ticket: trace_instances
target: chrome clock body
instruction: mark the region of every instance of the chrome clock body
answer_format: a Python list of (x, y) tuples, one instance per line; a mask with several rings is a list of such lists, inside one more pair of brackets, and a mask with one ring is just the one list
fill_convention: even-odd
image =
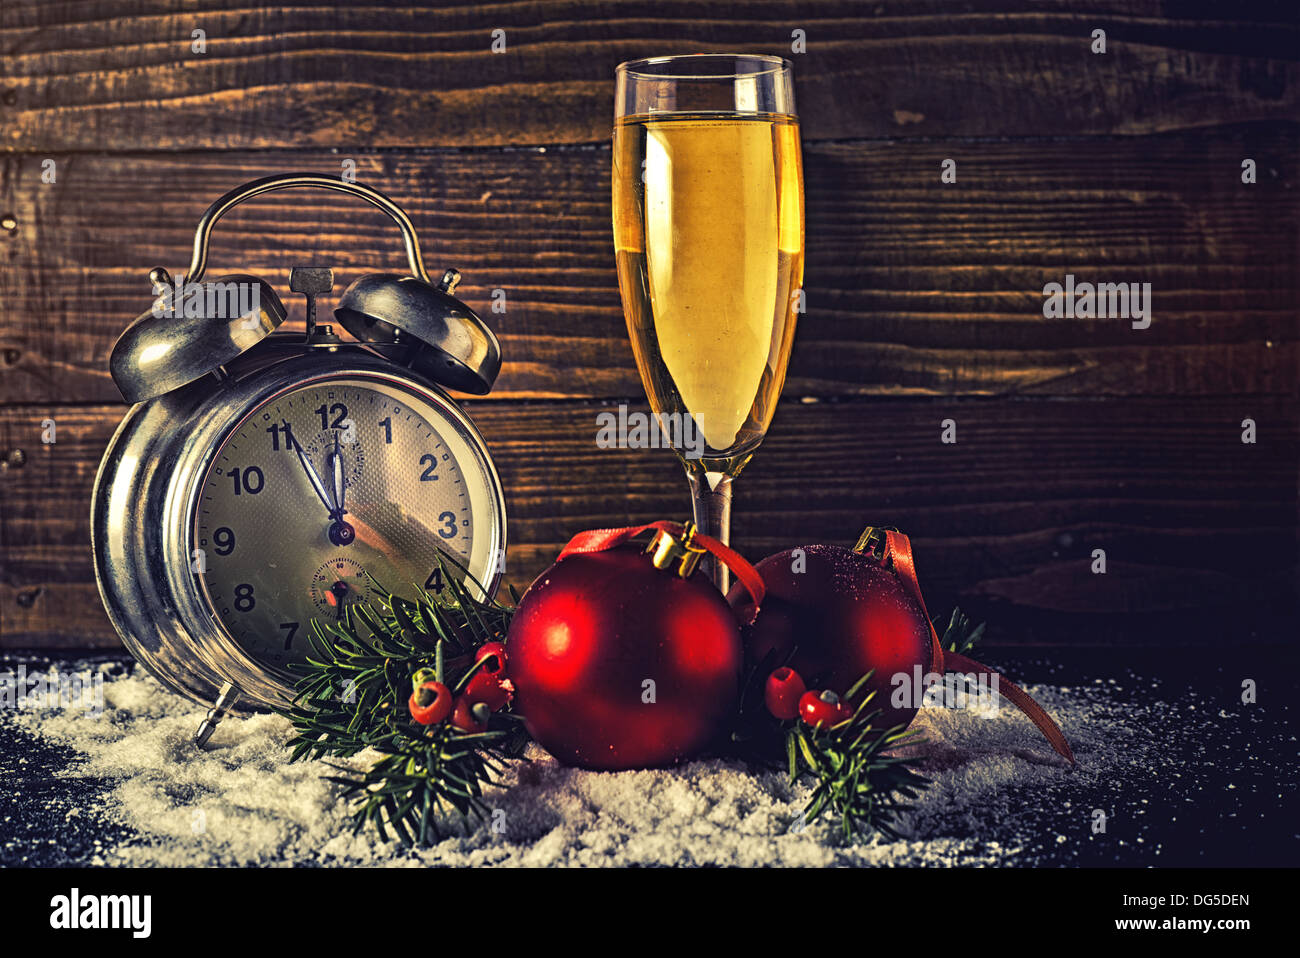
[[(467, 584), (492, 596), (504, 572), (505, 512), (500, 482), (480, 434), (441, 387), (482, 395), (490, 391), (501, 366), (500, 346), (493, 331), (453, 293), (461, 274), (449, 268), (435, 284), (426, 270), (412, 222), (390, 198), (367, 186), (315, 173), (288, 173), (247, 182), (212, 202), (197, 224), (189, 267), (176, 281), (162, 266), (149, 271), (154, 305), (128, 326), (113, 348), (108, 368), (129, 409), (99, 467), (92, 498), (92, 544), (98, 586), (109, 617), (130, 652), (168, 688), (212, 706), (195, 739), (204, 745), (225, 712), (282, 706), (293, 693), (288, 664), (306, 654), (313, 619), (346, 617), (347, 608), (385, 591), (408, 596), (423, 586), (437, 591), (447, 555), (468, 574)], [(233, 207), (268, 192), (305, 188), (344, 192), (388, 214), (401, 232), (410, 274), (363, 274), (341, 295), (333, 314), (358, 343), (345, 343), (316, 318), (316, 298), (333, 290), (333, 270), (318, 266), (293, 267), (289, 288), (306, 296), (305, 333), (276, 332), (288, 315), (273, 286), (253, 274), (236, 273), (203, 285), (212, 228)]]
[[(236, 710), (255, 710), (285, 703), (292, 681), (284, 665), (296, 655), (273, 656), (232, 627), (229, 589), (216, 600), (210, 581), (223, 559), (203, 535), (203, 491), (229, 475), (218, 459), (241, 429), (265, 451), (271, 441), (260, 414), (278, 397), (290, 397), (311, 389), (351, 389), (363, 395), (373, 386), (376, 396), (410, 396), (412, 406), (420, 406), (443, 447), (437, 454), (439, 465), (454, 465), (462, 478), (472, 520), (469, 548), (457, 556), (491, 596), (503, 575), (506, 534), (504, 499), (497, 474), (477, 428), (437, 384), (360, 345), (304, 346), (300, 336), (273, 335), (254, 347), (222, 371), (132, 407), (109, 444), (96, 479), (92, 505), (92, 539), (98, 585), (110, 618), (131, 653), (169, 688), (205, 705), (221, 700)], [(344, 560), (348, 574), (373, 563), (380, 547), (357, 540), (340, 546), (324, 540), (331, 522), (307, 479), (258, 489), (277, 498), (285, 514), (280, 528), (253, 530), (303, 540), (300, 551), (291, 541), (287, 561), (267, 570), (261, 550), (240, 559), (242, 577), (312, 594), (312, 578), (324, 564)], [(415, 525), (431, 532), (410, 487), (402, 491)], [(314, 463), (321, 472), (329, 454), (319, 452), (321, 436), (295, 436), (301, 446), (316, 444)], [(290, 615), (300, 626), (296, 654), (301, 654), (308, 629), (300, 601)], [(355, 426), (374, 443), (376, 422), (358, 410)], [(409, 575), (405, 582), (378, 582), (398, 595), (422, 585)], [(354, 482), (361, 467), (353, 459), (342, 472)], [(368, 454), (364, 469), (384, 469), (381, 459)], [(295, 470), (292, 451), (266, 453), (284, 457)], [(320, 510), (320, 526), (312, 526), (310, 511)], [(265, 640), (274, 643), (288, 636), (278, 633)]]

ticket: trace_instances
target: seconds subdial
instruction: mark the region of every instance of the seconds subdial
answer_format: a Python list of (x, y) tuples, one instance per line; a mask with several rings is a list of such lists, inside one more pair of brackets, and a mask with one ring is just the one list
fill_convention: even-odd
[(314, 572), (310, 587), (311, 597), (321, 619), (344, 619), (347, 606), (368, 601), (376, 594), (373, 581), (360, 562), (348, 557), (340, 556), (326, 561)]

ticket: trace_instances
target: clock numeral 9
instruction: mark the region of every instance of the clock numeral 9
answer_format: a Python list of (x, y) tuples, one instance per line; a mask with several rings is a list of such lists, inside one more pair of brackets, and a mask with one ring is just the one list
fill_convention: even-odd
[(238, 612), (249, 612), (255, 607), (256, 603), (254, 596), (254, 588), (250, 583), (239, 584), (235, 588), (235, 597), (234, 606)]
[(259, 494), (264, 486), (264, 477), (260, 467), (250, 466), (241, 471), (237, 468), (231, 470), (230, 475), (234, 485), (234, 495), (240, 495), (246, 492), (251, 495)]
[(235, 546), (235, 536), (232, 530), (228, 527), (221, 527), (216, 529), (213, 535), (214, 549), (217, 555), (224, 556), (228, 556), (233, 553)]

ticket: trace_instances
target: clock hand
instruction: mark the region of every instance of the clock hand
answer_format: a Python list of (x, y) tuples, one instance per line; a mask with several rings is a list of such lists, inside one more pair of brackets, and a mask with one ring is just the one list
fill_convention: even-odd
[(297, 456), (313, 488), (330, 513), (334, 518), (335, 510), (328, 493), (320, 477), (295, 436), (291, 430), (287, 430), (287, 434)]
[(340, 444), (339, 434), (336, 430), (334, 437), (334, 445), (331, 455), (333, 476), (334, 508), (331, 513), (335, 520), (340, 520), (342, 515), (346, 513), (344, 506), (345, 500), (346, 486)]
[(349, 590), (345, 582), (340, 580), (335, 582), (331, 589), (335, 599), (336, 620), (340, 621), (343, 619), (345, 602), (345, 598)]

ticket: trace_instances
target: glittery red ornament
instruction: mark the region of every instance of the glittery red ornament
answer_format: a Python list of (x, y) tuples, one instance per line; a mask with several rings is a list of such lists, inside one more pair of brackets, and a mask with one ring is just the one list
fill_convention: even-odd
[[(915, 683), (919, 671), (922, 683), (927, 674), (954, 671), (995, 680), (998, 692), (1024, 712), (1059, 754), (1074, 764), (1073, 752), (1057, 724), (1027, 693), (993, 669), (963, 655), (942, 649), (926, 610), (908, 537), (896, 531), (868, 527), (853, 550), (823, 545), (804, 546), (767, 557), (755, 567), (763, 582), (749, 589), (753, 600), (736, 588), (727, 597), (745, 622), (745, 653), (751, 665), (787, 665), (798, 672), (811, 689), (828, 689), (841, 697), (868, 672), (873, 672), (864, 689), (876, 692), (870, 707), (882, 713), (874, 722), (880, 728), (911, 724), (924, 693)], [(911, 685), (895, 704), (893, 697), (900, 676)]]
[[(828, 689), (843, 697), (866, 672), (875, 671), (865, 688), (877, 692), (871, 707), (882, 709), (880, 727), (911, 724), (917, 708), (894, 708), (890, 703), (894, 675), (902, 673), (910, 682), (916, 665), (928, 674), (941, 664), (934, 661), (929, 620), (892, 571), (883, 567), (876, 557), (837, 546), (807, 545), (771, 555), (755, 565), (768, 591), (754, 624), (744, 630), (745, 652), (751, 662), (787, 665), (797, 671), (809, 689)], [(733, 589), (727, 599), (740, 611), (751, 602), (744, 590)]]
[(666, 536), (669, 550), (657, 552), (622, 543), (636, 530), (612, 530), (576, 537), (558, 561), (532, 583), (514, 614), (507, 639), (510, 676), (516, 690), (515, 708), (538, 743), (563, 763), (605, 770), (663, 766), (697, 755), (715, 739), (736, 710), (743, 657), (738, 620), (720, 594), (681, 551), (672, 552), (671, 523), (657, 523), (660, 533), (652, 547)]

